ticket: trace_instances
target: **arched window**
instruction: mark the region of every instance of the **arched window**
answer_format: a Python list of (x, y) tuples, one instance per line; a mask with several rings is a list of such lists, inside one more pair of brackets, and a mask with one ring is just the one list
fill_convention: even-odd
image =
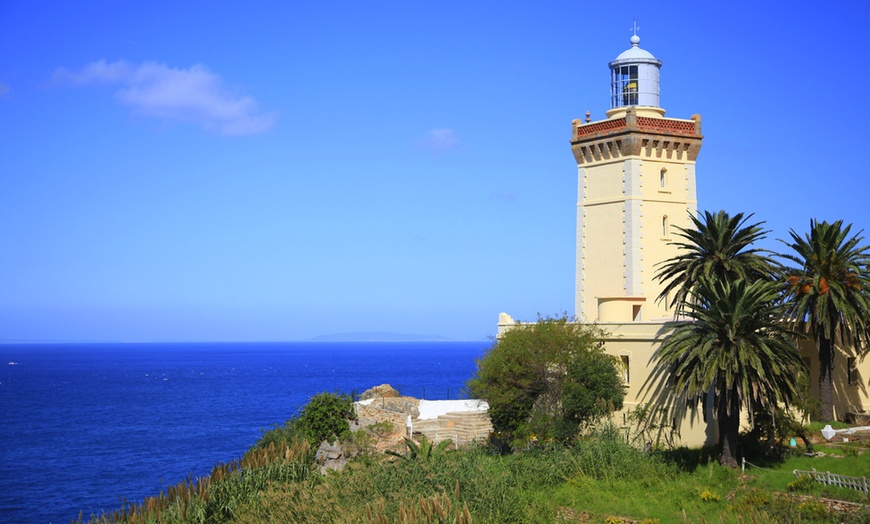
[(669, 228), (668, 216), (667, 215), (663, 215), (662, 220), (662, 234), (663, 238), (668, 236)]
[(660, 172), (660, 189), (665, 189), (667, 186), (667, 168), (662, 168)]

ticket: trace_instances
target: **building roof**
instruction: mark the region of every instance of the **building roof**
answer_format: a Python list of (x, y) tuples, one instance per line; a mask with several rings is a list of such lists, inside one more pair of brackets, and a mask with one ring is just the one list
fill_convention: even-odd
[(640, 39), (637, 35), (633, 35), (630, 40), (632, 47), (620, 54), (611, 64), (612, 65), (632, 62), (653, 63), (660, 65), (662, 63), (649, 52), (639, 47)]

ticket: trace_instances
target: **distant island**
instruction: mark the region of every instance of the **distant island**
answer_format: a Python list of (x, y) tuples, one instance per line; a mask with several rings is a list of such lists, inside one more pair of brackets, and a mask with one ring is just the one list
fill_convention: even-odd
[(355, 332), (351, 333), (341, 333), (322, 335), (312, 338), (311, 341), (320, 342), (406, 342), (429, 341), (448, 341), (453, 340), (442, 336), (432, 335), (409, 334), (386, 332)]

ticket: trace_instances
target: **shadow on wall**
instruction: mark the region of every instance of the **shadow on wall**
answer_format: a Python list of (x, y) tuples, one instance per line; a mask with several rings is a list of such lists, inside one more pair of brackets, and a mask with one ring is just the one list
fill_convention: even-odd
[(653, 437), (653, 442), (657, 444), (684, 445), (694, 446), (713, 445), (718, 444), (718, 424), (714, 415), (712, 394), (706, 395), (703, 404), (688, 404), (684, 396), (675, 394), (672, 370), (669, 366), (659, 363), (656, 359), (656, 351), (662, 340), (670, 330), (672, 324), (666, 323), (658, 330), (654, 344), (654, 350), (647, 365), (650, 372), (641, 386), (638, 401), (648, 406), (646, 426)]

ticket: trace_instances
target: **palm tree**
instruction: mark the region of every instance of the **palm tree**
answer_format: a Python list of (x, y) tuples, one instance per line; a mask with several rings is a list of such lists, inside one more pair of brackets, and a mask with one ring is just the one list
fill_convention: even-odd
[(753, 243), (764, 238), (768, 232), (761, 227), (764, 222), (747, 224), (752, 214), (745, 217), (742, 212), (732, 216), (721, 210), (713, 214), (706, 210), (701, 218), (690, 215), (695, 229), (676, 228), (678, 236), (685, 240), (674, 243), (682, 254), (662, 262), (654, 278), (666, 285), (656, 300), (670, 300), (670, 306), (676, 306), (677, 317), (684, 311), (687, 298), (701, 278), (734, 280), (739, 279), (750, 281), (761, 279), (773, 280), (778, 263), (764, 254), (770, 251), (750, 247)]
[(795, 392), (798, 372), (804, 365), (794, 342), (793, 334), (781, 321), (781, 283), (764, 280), (755, 281), (716, 279), (701, 276), (688, 292), (690, 298), (685, 304), (685, 313), (692, 321), (672, 325), (655, 357), (663, 369), (671, 369), (677, 394), (683, 395), (691, 402), (700, 402), (711, 392), (719, 426), (719, 443), (722, 451), (720, 463), (732, 467), (738, 466), (735, 455), (741, 409), (770, 408), (780, 402), (786, 403)]
[(789, 231), (792, 243), (784, 242), (796, 253), (783, 255), (798, 266), (786, 269), (789, 301), (787, 316), (795, 325), (815, 339), (819, 357), (819, 395), (821, 406), (821, 418), (826, 421), (834, 419), (833, 398), (833, 377), (835, 344), (853, 344), (856, 348), (867, 342), (870, 331), (870, 246), (859, 246), (863, 240), (860, 232), (850, 237), (851, 224), (844, 226), (842, 220), (831, 223), (810, 220), (810, 232), (802, 237), (793, 230)]

